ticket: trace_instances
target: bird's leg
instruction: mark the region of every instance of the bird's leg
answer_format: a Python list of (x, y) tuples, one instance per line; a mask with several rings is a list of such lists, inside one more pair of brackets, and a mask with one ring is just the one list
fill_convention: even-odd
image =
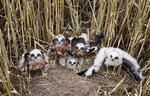
[(85, 61), (88, 62), (91, 60), (87, 57), (85, 57)]
[(76, 69), (77, 73), (81, 71), (82, 66), (79, 64), (76, 66)]
[(82, 58), (79, 58), (79, 64), (82, 66), (84, 63), (84, 57), (80, 57)]
[(66, 64), (66, 58), (62, 57), (59, 58), (59, 63), (61, 66), (65, 66)]
[(56, 53), (53, 57), (52, 55), (50, 61), (49, 59), (50, 67), (51, 65), (53, 69), (54, 68), (56, 67), (56, 62), (58, 58), (56, 55)]
[(109, 71), (108, 66), (106, 66), (107, 70), (108, 71), (104, 73), (106, 73), (105, 76), (106, 77), (109, 73), (110, 75)]
[(47, 73), (45, 71), (44, 73), (45, 69), (44, 71), (42, 70), (41, 69), (42, 73), (42, 76), (47, 78)]
[(43, 70), (41, 70), (42, 74), (42, 76), (47, 78), (47, 72), (49, 68), (49, 64), (45, 65), (45, 66)]
[(119, 75), (121, 71), (121, 67), (123, 66), (120, 65), (118, 70), (117, 71), (118, 76)]
[(112, 74), (115, 75), (116, 75), (115, 70), (116, 67), (114, 65)]
[[(26, 79), (28, 83), (30, 82), (32, 78), (29, 70), (26, 75)], [(28, 76), (27, 77), (27, 75), (28, 75)]]
[(56, 66), (56, 58), (55, 60), (51, 60), (50, 63), (53, 68), (57, 67)]

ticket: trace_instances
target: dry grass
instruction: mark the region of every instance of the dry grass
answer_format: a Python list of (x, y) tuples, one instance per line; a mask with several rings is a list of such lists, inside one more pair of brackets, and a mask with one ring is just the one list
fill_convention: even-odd
[[(127, 51), (135, 57), (138, 61), (142, 68), (141, 69), (145, 78), (132, 93), (129, 92), (124, 84), (124, 78), (119, 83), (112, 87), (111, 86), (112, 90), (106, 90), (102, 93), (106, 96), (121, 94), (121, 91), (116, 90), (120, 90), (124, 91), (126, 96), (130, 96), (134, 95), (139, 96), (145, 96), (150, 95), (150, 48), (150, 0), (1, 0), (0, 3), (0, 64), (0, 79), (4, 88), (3, 91), (2, 89), (3, 94), (11, 96), (14, 90), (18, 90), (19, 94), (23, 96), (24, 88), (24, 78), (16, 73), (17, 70), (18, 73), (18, 62), (21, 55), (24, 51), (33, 49), (34, 48), (40, 48), (46, 51), (48, 50), (48, 45), (52, 38), (57, 34), (62, 33), (67, 36), (72, 35), (77, 35), (83, 32), (87, 32), (92, 39), (93, 34), (102, 32), (106, 36), (102, 46), (112, 46), (119, 47)], [(14, 87), (10, 79), (11, 75), (19, 81), (19, 88), (17, 89)], [(100, 87), (98, 89), (87, 95), (91, 96), (99, 96)], [(85, 24), (85, 21), (90, 21), (90, 23)], [(13, 68), (15, 71), (12, 71)]]

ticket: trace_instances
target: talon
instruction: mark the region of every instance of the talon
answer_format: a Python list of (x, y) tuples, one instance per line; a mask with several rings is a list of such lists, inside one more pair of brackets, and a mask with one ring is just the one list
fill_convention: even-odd
[(106, 78), (108, 74), (110, 74), (108, 69), (108, 65), (107, 68), (107, 72), (105, 72), (105, 76)]
[(50, 63), (54, 69), (56, 66), (56, 60), (51, 60)]
[(87, 58), (84, 60), (87, 62), (91, 61)]
[(116, 76), (115, 75), (118, 73), (115, 73), (115, 68), (117, 67), (114, 67), (113, 70), (112, 75)]
[(46, 73), (42, 71), (42, 76), (47, 78), (47, 74)]
[(111, 73), (107, 72), (103, 72), (105, 73), (105, 77), (106, 77)]
[(31, 81), (32, 77), (30, 76), (25, 78), (28, 83)]
[(82, 65), (77, 65), (76, 70), (77, 68), (77, 73), (80, 72), (82, 67), (80, 66)]
[(112, 72), (112, 75), (116, 76), (117, 74), (118, 73)]

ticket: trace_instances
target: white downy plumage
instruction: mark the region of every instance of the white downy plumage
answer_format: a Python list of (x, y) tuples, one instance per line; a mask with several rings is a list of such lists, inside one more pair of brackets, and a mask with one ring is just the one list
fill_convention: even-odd
[(87, 34), (86, 33), (82, 33), (79, 37), (80, 38), (82, 38), (86, 41), (84, 42), (89, 42), (89, 39)]
[(98, 72), (102, 64), (103, 64), (107, 67), (112, 66), (116, 67), (114, 66), (119, 66), (121, 64), (126, 64), (126, 61), (125, 63), (124, 59), (128, 62), (129, 62), (127, 66), (131, 67), (127, 69), (131, 69), (129, 70), (133, 72), (133, 75), (137, 75), (135, 77), (135, 79), (139, 79), (142, 80), (142, 75), (138, 72), (140, 67), (136, 60), (131, 55), (124, 51), (119, 48), (108, 47), (105, 47), (101, 48), (96, 56), (95, 61), (94, 59), (94, 64), (89, 68), (87, 70), (80, 73), (77, 73), (81, 75), (84, 74), (85, 76), (89, 76), (92, 75), (92, 72)]
[(71, 56), (69, 56), (68, 58), (67, 56), (66, 65), (67, 67), (71, 69), (75, 69), (77, 66), (79, 62), (78, 63), (78, 58), (75, 58)]
[(49, 63), (49, 59), (47, 55), (39, 49), (34, 49), (28, 52), (23, 53), (22, 57), (19, 62), (19, 67), (21, 71), (25, 74), (26, 74), (26, 71), (29, 70), (36, 70), (41, 68), (45, 68), (45, 71), (49, 70), (48, 69)]

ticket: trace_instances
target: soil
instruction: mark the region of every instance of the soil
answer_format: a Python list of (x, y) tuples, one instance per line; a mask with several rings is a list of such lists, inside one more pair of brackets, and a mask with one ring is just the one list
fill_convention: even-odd
[[(94, 96), (94, 94), (98, 94), (98, 96), (103, 96), (105, 91), (111, 91), (125, 76), (125, 79), (123, 83), (126, 87), (128, 91), (133, 91), (133, 89), (137, 87), (137, 84), (135, 80), (129, 76), (127, 72), (123, 70), (121, 70), (121, 73), (117, 75), (112, 75), (111, 73), (106, 76), (105, 77), (106, 69), (104, 66), (101, 67), (99, 72), (94, 74), (91, 76), (87, 78), (86, 78), (82, 76), (78, 76), (76, 73), (76, 71), (65, 67), (63, 67), (58, 64), (57, 64), (55, 68), (50, 67), (49, 71), (47, 73), (47, 77), (43, 77), (41, 74), (40, 70), (35, 72), (32, 72), (31, 75), (32, 78), (30, 82), (27, 84), (25, 85), (27, 86), (25, 94), (22, 96), (88, 96), (92, 94), (92, 96)], [(82, 67), (82, 71), (83, 70), (92, 65), (93, 60), (91, 60), (91, 62), (85, 64), (83, 69)], [(109, 68), (109, 71), (112, 72), (113, 68)], [(18, 83), (14, 83), (15, 85), (19, 87)], [(120, 96), (118, 95), (111, 95), (114, 96)], [(16, 82), (16, 80), (13, 81)], [(118, 69), (117, 67), (117, 69), (116, 72)]]

